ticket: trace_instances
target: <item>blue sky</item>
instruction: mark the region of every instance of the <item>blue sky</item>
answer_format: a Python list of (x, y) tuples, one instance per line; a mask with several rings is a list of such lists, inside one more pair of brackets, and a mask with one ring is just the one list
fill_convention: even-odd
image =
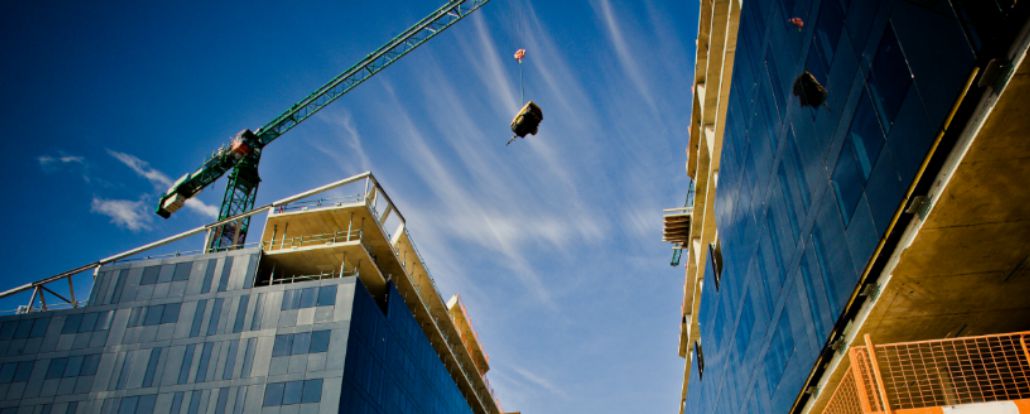
[[(670, 248), (661, 242), (661, 209), (681, 205), (687, 184), (684, 168), (697, 20), (695, 2), (650, 1), (538, 2), (495, 0), (269, 146), (262, 159), (259, 205), (370, 168), (399, 205), (444, 297), (460, 292), (493, 363), (489, 378), (506, 408), (531, 413), (656, 413), (677, 410), (683, 363), (676, 355), (683, 269), (669, 267)], [(0, 5), (0, 92), (4, 130), (0, 145), (5, 192), (0, 212), (5, 219), (4, 284), (12, 287), (211, 221), (224, 189), (223, 179), (169, 221), (152, 213), (158, 195), (171, 180), (196, 166), (241, 128), (257, 128), (444, 1), (361, 0), (348, 2), (169, 4), (70, 2), (5, 2)], [(517, 67), (511, 53), (525, 47), (526, 97), (541, 104), (545, 118), (538, 135), (505, 147), (510, 119), (520, 105)], [(201, 248), (196, 239), (183, 248)]]

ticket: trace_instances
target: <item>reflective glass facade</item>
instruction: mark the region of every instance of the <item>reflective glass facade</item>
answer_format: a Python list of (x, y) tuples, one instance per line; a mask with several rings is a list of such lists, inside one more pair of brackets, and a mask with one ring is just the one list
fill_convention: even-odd
[[(981, 18), (991, 2), (812, 0), (744, 1), (741, 12), (717, 186), (715, 210), (722, 259), (720, 275), (712, 263), (707, 263), (699, 311), (700, 340), (690, 346), (695, 352), (685, 407), (687, 413), (783, 413), (790, 409), (878, 244), (972, 71), (990, 26)], [(802, 107), (792, 93), (794, 80), (808, 69), (829, 93), (821, 107)], [(801, 17), (803, 28), (789, 22)]]
[[(381, 311), (356, 276), (260, 287), (254, 285), (261, 253), (256, 248), (231, 252), (124, 263), (101, 267), (87, 305), (78, 309), (44, 312), (0, 318), (0, 413), (227, 413), (470, 412), (468, 406), (396, 290), (390, 290), (388, 312)], [(340, 410), (370, 402), (373, 411)], [(368, 383), (376, 385), (376, 394), (354, 394), (353, 389), (369, 390)], [(359, 338), (359, 343), (349, 344), (349, 337)], [(406, 400), (395, 397), (402, 391)]]

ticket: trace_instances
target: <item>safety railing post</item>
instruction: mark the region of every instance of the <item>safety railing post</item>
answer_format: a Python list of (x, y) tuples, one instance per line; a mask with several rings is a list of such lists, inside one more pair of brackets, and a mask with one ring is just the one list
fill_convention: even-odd
[(874, 345), (869, 334), (865, 334), (864, 338), (870, 363), (870, 369), (873, 380), (883, 406), (883, 413), (888, 414), (892, 413), (886, 390), (880, 371), (874, 348)]
[[(71, 302), (72, 308), (77, 308), (77, 302), (75, 294), (74, 286), (71, 274), (67, 278)], [(95, 273), (100, 268), (96, 268), (94, 272)]]
[(860, 360), (861, 356), (860, 349), (856, 348), (849, 349), (850, 366), (845, 375), (851, 375), (855, 383), (855, 389), (862, 413), (871, 413), (875, 411), (871, 405), (869, 396), (865, 381), (863, 379), (861, 368), (865, 364), (860, 364)]

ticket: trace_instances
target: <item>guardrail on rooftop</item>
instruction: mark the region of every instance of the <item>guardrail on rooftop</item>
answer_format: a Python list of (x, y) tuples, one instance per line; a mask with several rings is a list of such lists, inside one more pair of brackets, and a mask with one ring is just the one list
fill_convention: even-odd
[(1011, 333), (936, 340), (874, 345), (866, 334), (866, 345), (852, 347), (848, 352), (850, 365), (822, 412), (826, 414), (839, 414), (896, 413), (900, 410), (1000, 401), (1030, 399), (1030, 331)]

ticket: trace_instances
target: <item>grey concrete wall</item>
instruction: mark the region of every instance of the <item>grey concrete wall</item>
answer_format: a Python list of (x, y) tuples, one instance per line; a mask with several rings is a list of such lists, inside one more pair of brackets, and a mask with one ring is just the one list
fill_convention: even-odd
[[(232, 252), (121, 263), (101, 268), (87, 304), (79, 309), (0, 317), (0, 413), (121, 413), (144, 412), (167, 413), (337, 413), (356, 278), (337, 279), (253, 288), (260, 253), (256, 248)], [(266, 384), (293, 383), (286, 388), (294, 390), (297, 381), (322, 379), (320, 402), (296, 403), (288, 396), (285, 405), (269, 405), (264, 402)], [(295, 338), (308, 338), (305, 333), (328, 330), (329, 346), (325, 352), (302, 352), (311, 346), (298, 339), (299, 352), (273, 357), (277, 335), (301, 334)], [(284, 292), (336, 286), (334, 303), (283, 310)]]

